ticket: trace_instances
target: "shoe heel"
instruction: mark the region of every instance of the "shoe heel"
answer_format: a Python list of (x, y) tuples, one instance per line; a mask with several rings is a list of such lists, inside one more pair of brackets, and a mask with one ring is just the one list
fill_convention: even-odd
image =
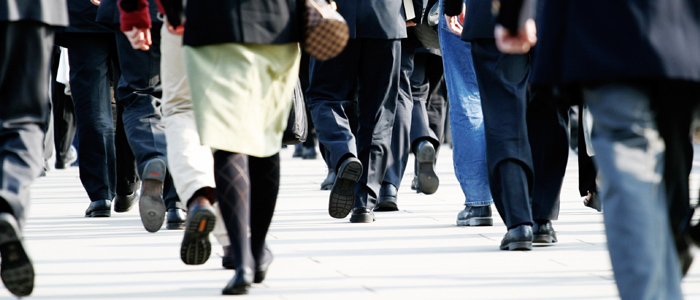
[(469, 221), (469, 226), (492, 226), (493, 224), (493, 220), (492, 218), (482, 217), (480, 218), (471, 218)]
[(532, 248), (532, 242), (528, 241), (525, 241), (521, 242), (513, 242), (509, 243), (509, 249), (510, 251), (519, 250), (531, 250)]

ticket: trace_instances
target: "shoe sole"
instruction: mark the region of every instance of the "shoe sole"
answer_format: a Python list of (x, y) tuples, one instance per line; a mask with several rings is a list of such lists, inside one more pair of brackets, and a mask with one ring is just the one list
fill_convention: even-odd
[(435, 153), (435, 149), (431, 147), (422, 147), (416, 154), (417, 165), (418, 169), (418, 180), (417, 187), (422, 192), (426, 194), (432, 194), (436, 192), (439, 186), (439, 180), (434, 170)]
[(216, 219), (215, 214), (207, 210), (201, 210), (189, 217), (189, 221), (186, 227), (180, 251), (182, 261), (188, 265), (197, 265), (204, 264), (209, 258), (211, 254), (211, 244), (209, 240), (209, 233), (214, 230)]
[(243, 286), (245, 287), (241, 287), (233, 288), (229, 290), (223, 290), (222, 293), (224, 295), (243, 295), (248, 294), (250, 286)]
[(153, 233), (158, 231), (162, 227), (165, 218), (166, 208), (162, 196), (163, 185), (165, 178), (166, 169), (165, 164), (162, 160), (152, 160), (145, 166), (142, 178), (141, 197), (139, 203), (139, 211), (142, 223), (147, 231)]
[(2, 258), (0, 269), (1, 269), (0, 276), (7, 289), (13, 294), (19, 297), (27, 296), (31, 294), (33, 290), (35, 273), (30, 259), (24, 248), (18, 229), (16, 222), (11, 216), (5, 215), (0, 218), (0, 251)]
[(94, 211), (87, 215), (85, 216), (88, 217), (110, 217), (111, 215), (111, 210), (97, 210), (99, 211)]
[(523, 250), (527, 251), (532, 249), (532, 242), (528, 241), (524, 241), (522, 242), (512, 242), (500, 247), (501, 250), (505, 250), (514, 251), (518, 250), (523, 251)]
[(343, 164), (339, 170), (335, 181), (331, 189), (329, 200), (328, 212), (331, 217), (341, 219), (346, 217), (351, 212), (355, 199), (355, 185), (359, 180), (363, 172), (361, 163), (357, 160), (353, 160)]
[(533, 243), (554, 243), (558, 242), (557, 238), (553, 236), (546, 234), (538, 234), (533, 236)]
[(375, 218), (373, 214), (363, 214), (361, 215), (352, 215), (350, 219), (350, 222), (353, 223), (371, 223), (375, 221)]
[(457, 226), (492, 226), (493, 224), (493, 219), (491, 218), (484, 217), (481, 217), (477, 218), (471, 218), (467, 220), (457, 220)]
[(374, 210), (374, 211), (385, 212), (397, 211), (399, 210), (396, 202), (394, 201), (388, 200), (390, 201), (384, 201), (378, 202)]

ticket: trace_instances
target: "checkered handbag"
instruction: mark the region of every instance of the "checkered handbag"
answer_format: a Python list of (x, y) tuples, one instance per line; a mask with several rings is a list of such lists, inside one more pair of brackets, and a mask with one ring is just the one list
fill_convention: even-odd
[(346, 45), (349, 37), (349, 29), (347, 24), (343, 17), (325, 0), (305, 0), (306, 11), (304, 15), (305, 27), (302, 43), (303, 49), (316, 59), (321, 60), (328, 60), (340, 54)]

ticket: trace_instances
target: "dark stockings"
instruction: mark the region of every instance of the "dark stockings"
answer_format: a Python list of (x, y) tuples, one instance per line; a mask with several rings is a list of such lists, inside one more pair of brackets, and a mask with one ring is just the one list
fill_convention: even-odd
[[(252, 157), (247, 155), (222, 151), (217, 151), (214, 155), (214, 159), (217, 200), (220, 204), (221, 213), (229, 235), (233, 257), (237, 271), (246, 266), (255, 272), (256, 266), (271, 258), (264, 257), (270, 253), (265, 251), (265, 238), (273, 215), (279, 188), (280, 171), (279, 162), (279, 154), (270, 157), (260, 158)], [(248, 238), (248, 230), (250, 226), (250, 238)]]

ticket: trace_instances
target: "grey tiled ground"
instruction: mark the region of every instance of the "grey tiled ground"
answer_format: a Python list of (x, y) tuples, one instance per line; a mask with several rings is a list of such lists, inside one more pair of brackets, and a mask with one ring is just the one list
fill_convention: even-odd
[[(601, 215), (582, 205), (578, 195), (575, 156), (571, 158), (563, 189), (560, 219), (554, 223), (560, 243), (547, 247), (537, 247), (529, 252), (505, 252), (497, 249), (505, 228), (497, 216), (493, 227), (456, 227), (454, 221), (464, 199), (453, 172), (450, 149), (441, 151), (438, 167), (441, 184), (437, 193), (429, 196), (416, 194), (408, 188), (412, 171), (410, 167), (399, 194), (399, 212), (378, 214), (374, 224), (350, 224), (348, 220), (331, 219), (327, 213), (328, 191), (319, 191), (319, 185), (326, 175), (322, 160), (291, 159), (291, 148), (282, 151), (282, 184), (276, 212), (269, 235), (269, 243), (276, 257), (264, 284), (254, 286), (247, 297), (251, 299), (615, 299), (617, 294), (606, 249)], [(93, 219), (83, 217), (88, 199), (79, 182), (77, 168), (52, 172), (37, 181), (32, 188), (32, 205), (26, 230), (27, 245), (34, 260), (37, 276), (34, 299), (221, 299), (220, 292), (234, 272), (221, 269), (221, 247), (213, 240), (215, 252), (206, 264), (199, 266), (185, 266), (180, 260), (178, 251), (183, 231), (162, 230), (154, 234), (144, 231), (137, 210), (107, 218)], [(696, 263), (684, 281), (684, 291), (688, 299), (700, 299), (700, 263)], [(0, 299), (9, 299), (11, 295), (1, 288)]]

